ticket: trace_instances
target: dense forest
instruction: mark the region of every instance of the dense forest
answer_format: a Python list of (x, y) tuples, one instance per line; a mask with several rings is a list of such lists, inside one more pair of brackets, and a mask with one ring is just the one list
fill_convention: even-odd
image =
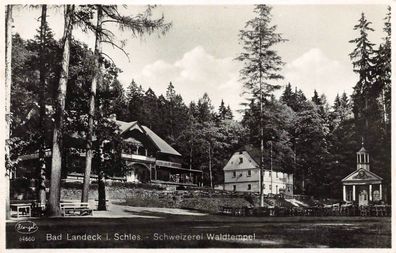
[[(260, 77), (248, 75), (256, 70), (264, 80), (281, 79), (277, 74), (282, 64), (280, 57), (265, 58), (267, 62), (261, 60), (258, 69), (248, 69), (253, 65), (246, 65), (241, 71), (241, 82), (252, 95), (242, 107), (242, 121), (235, 120), (232, 108), (223, 102), (219, 105), (214, 105), (207, 93), (189, 103), (184, 100), (170, 80), (164, 80), (162, 85), (167, 86), (166, 94), (157, 94), (146, 84), (140, 84), (132, 80), (129, 85), (121, 84), (117, 78), (121, 70), (107, 57), (99, 57), (102, 74), (102, 79), (96, 90), (93, 118), (93, 173), (103, 170), (109, 175), (122, 175), (125, 166), (114, 152), (100, 149), (98, 144), (105, 140), (110, 141), (115, 150), (120, 150), (121, 138), (114, 134), (117, 127), (109, 118), (115, 114), (118, 120), (139, 122), (149, 127), (183, 155), (184, 167), (202, 170), (204, 174), (204, 185), (210, 188), (223, 183), (222, 169), (233, 153), (247, 145), (259, 150), (262, 135), (264, 154), (264, 166), (268, 169), (271, 149), (274, 168), (295, 174), (295, 192), (326, 197), (341, 197), (341, 179), (356, 169), (355, 154), (364, 142), (365, 148), (371, 153), (371, 170), (383, 178), (390, 195), (391, 163), (391, 37), (390, 12), (384, 19), (384, 39), (380, 45), (375, 45), (369, 41), (370, 23), (363, 14), (354, 27), (357, 36), (349, 41), (356, 47), (350, 55), (353, 69), (359, 77), (352, 95), (341, 93), (332, 101), (328, 101), (325, 94), (319, 94), (313, 90), (311, 94), (305, 94), (296, 85), (283, 80), (284, 86), (266, 86), (257, 93), (255, 87), (247, 85)], [(41, 144), (51, 149), (56, 111), (58, 83), (61, 74), (64, 40), (55, 40), (50, 27), (45, 23), (37, 32), (37, 37), (25, 40), (15, 33), (12, 43), (12, 77), (10, 158), (13, 166), (18, 166), (18, 155), (38, 151)], [(60, 129), (64, 139), (62, 148), (63, 160), (70, 161), (62, 169), (63, 174), (76, 170), (82, 165), (73, 163), (76, 152), (75, 147), (85, 147), (85, 136), (89, 129), (88, 120), (90, 109), (91, 82), (97, 70), (97, 54), (81, 41), (71, 38), (69, 66), (63, 125)], [(273, 55), (269, 49), (273, 44), (286, 42), (292, 46), (292, 41), (287, 42), (269, 26), (271, 8), (259, 5), (255, 10), (262, 29), (254, 26), (256, 19), (250, 21), (261, 43), (260, 34), (264, 33), (272, 38), (265, 47), (268, 56)], [(247, 36), (248, 26), (241, 33), (240, 39), (246, 51), (254, 52), (254, 36)], [(237, 59), (244, 63), (248, 60), (254, 62), (253, 56), (242, 52)], [(261, 76), (262, 64), (272, 64), (272, 72), (263, 72)], [(282, 94), (278, 99), (273, 92), (282, 88)], [(45, 113), (40, 113), (41, 108), (45, 108)], [(259, 57), (265, 53), (260, 50)], [(45, 173), (50, 174), (48, 166)]]

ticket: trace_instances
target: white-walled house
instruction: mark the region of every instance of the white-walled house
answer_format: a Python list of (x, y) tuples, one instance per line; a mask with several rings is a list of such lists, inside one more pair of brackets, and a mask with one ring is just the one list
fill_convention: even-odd
[[(223, 169), (224, 173), (224, 189), (229, 191), (252, 192), (260, 192), (259, 183), (259, 163), (258, 159), (246, 150), (242, 150), (234, 153)], [(283, 172), (279, 170), (272, 170), (269, 168), (264, 168), (263, 181), (263, 188), (264, 194), (283, 194), (289, 196), (293, 196), (293, 174)]]

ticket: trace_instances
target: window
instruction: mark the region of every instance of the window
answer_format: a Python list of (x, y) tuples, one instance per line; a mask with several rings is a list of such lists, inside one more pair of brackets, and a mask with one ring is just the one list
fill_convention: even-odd
[(233, 173), (232, 177), (235, 178), (236, 176), (236, 171), (233, 171)]
[(276, 172), (276, 178), (278, 178), (278, 172)]
[(276, 185), (276, 195), (278, 192), (278, 185)]
[(287, 191), (290, 192), (290, 186), (287, 186)]
[(265, 184), (263, 184), (263, 189), (265, 189)]
[(269, 190), (272, 190), (272, 185), (269, 185)]
[(251, 184), (248, 184), (248, 190), (251, 190)]
[(271, 176), (271, 171), (269, 171), (269, 176)]
[(250, 177), (251, 175), (251, 170), (248, 170), (247, 173), (247, 177)]
[(233, 191), (236, 191), (236, 185), (233, 185)]
[(242, 164), (243, 162), (243, 158), (241, 156), (239, 159), (239, 164)]

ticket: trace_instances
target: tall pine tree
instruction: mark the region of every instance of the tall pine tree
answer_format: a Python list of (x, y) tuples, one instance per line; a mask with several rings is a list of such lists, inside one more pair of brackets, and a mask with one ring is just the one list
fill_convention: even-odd
[(359, 37), (349, 41), (351, 43), (356, 44), (356, 48), (349, 54), (352, 61), (354, 72), (359, 75), (359, 79), (354, 89), (353, 97), (354, 107), (353, 106), (357, 127), (366, 139), (368, 137), (367, 131), (369, 126), (369, 114), (370, 110), (369, 106), (372, 105), (370, 98), (370, 93), (373, 83), (373, 68), (374, 64), (373, 59), (374, 48), (373, 50), (374, 43), (371, 43), (368, 38), (368, 33), (375, 30), (370, 27), (372, 23), (367, 20), (364, 13), (362, 13), (358, 23), (353, 29), (359, 32)]
[(260, 151), (261, 155), (260, 168), (260, 206), (263, 206), (263, 185), (262, 187), (263, 171), (264, 141), (263, 124), (263, 105), (266, 99), (271, 96), (274, 91), (281, 87), (273, 82), (277, 80), (282, 79), (282, 75), (279, 73), (284, 63), (273, 47), (277, 44), (285, 41), (280, 34), (276, 32), (276, 26), (271, 25), (271, 7), (267, 5), (257, 5), (254, 10), (256, 16), (247, 22), (244, 29), (240, 31), (239, 37), (243, 50), (237, 59), (243, 63), (243, 67), (240, 71), (241, 80), (247, 93), (254, 99), (258, 100), (260, 105), (260, 115), (259, 119), (260, 131)]

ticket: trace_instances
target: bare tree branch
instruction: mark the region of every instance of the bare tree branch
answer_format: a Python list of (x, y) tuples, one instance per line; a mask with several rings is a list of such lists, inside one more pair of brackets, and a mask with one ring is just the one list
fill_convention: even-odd
[(112, 45), (113, 48), (116, 48), (122, 51), (128, 59), (129, 63), (130, 62), (130, 58), (128, 53), (121, 47), (113, 42), (111, 41), (104, 40), (100, 41), (103, 43), (107, 43), (111, 45)]

